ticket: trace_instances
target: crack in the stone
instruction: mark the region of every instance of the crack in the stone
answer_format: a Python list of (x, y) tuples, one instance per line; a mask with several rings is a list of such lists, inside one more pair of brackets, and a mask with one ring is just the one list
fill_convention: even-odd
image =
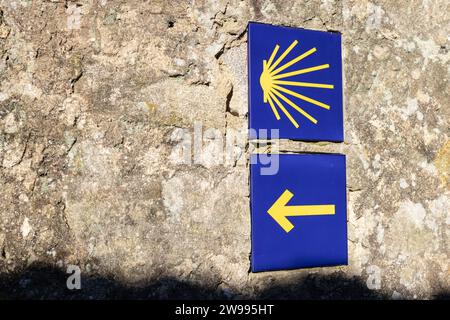
[(26, 152), (28, 148), (28, 144), (31, 136), (31, 133), (28, 133), (27, 137), (25, 141), (25, 145), (22, 153), (20, 157), (17, 162), (11, 165), (10, 167), (12, 168), (20, 164), (23, 160), (25, 156)]

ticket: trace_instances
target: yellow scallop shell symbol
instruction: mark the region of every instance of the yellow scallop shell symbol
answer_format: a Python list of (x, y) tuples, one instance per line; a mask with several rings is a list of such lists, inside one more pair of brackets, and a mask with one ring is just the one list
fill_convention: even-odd
[(328, 110), (330, 109), (330, 106), (321, 102), (298, 93), (284, 87), (286, 86), (301, 87), (309, 87), (327, 89), (332, 89), (335, 87), (331, 84), (279, 80), (294, 76), (329, 68), (330, 64), (324, 64), (285, 73), (281, 72), (317, 51), (315, 47), (305, 52), (281, 66), (276, 68), (296, 45), (299, 42), (296, 40), (275, 60), (277, 54), (280, 47), (276, 45), (268, 61), (263, 60), (263, 70), (260, 77), (260, 84), (263, 91), (264, 102), (269, 104), (277, 120), (281, 120), (276, 106), (282, 111), (297, 129), (299, 125), (282, 103), (280, 99), (293, 108), (316, 125), (317, 120), (301, 108), (291, 100), (284, 95), (287, 94)]

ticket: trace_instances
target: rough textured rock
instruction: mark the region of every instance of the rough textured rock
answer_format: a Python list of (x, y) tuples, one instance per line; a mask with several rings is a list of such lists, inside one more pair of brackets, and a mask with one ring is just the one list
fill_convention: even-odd
[[(431, 298), (449, 295), (450, 155), (449, 126), (450, 112), (450, 4), (446, 1), (415, 1), (411, 4), (389, 1), (118, 1), (38, 1), (0, 0), (0, 200), (0, 298), (13, 297), (128, 297), (159, 298), (176, 297)], [(246, 25), (252, 21), (343, 32), (345, 95), (345, 144), (281, 141), (280, 152), (322, 151), (347, 153), (349, 252), (350, 266), (253, 274), (249, 273), (250, 235), (248, 169), (247, 159), (252, 146), (241, 138), (231, 143), (233, 159), (226, 159), (221, 150), (227, 130), (247, 127), (246, 52)], [(195, 126), (200, 122), (203, 127), (204, 153), (190, 155), (195, 143), (179, 145), (186, 133), (194, 140)], [(82, 273), (82, 290), (66, 290), (67, 265), (79, 265)], [(175, 161), (182, 150), (189, 161)]]

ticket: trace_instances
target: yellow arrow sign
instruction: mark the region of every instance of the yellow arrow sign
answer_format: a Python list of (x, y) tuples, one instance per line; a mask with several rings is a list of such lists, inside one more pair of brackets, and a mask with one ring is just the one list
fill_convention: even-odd
[(335, 205), (301, 205), (287, 206), (287, 204), (293, 195), (287, 188), (282, 195), (278, 198), (267, 212), (272, 216), (272, 217), (287, 233), (294, 228), (293, 224), (285, 217), (289, 216), (302, 216), (325, 215), (335, 215)]

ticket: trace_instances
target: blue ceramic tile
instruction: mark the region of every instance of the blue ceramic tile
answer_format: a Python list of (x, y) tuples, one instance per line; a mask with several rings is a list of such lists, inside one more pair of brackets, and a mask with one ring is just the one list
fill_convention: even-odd
[(256, 130), (255, 134), (250, 130), (250, 139), (265, 138), (258, 133), (260, 129), (279, 129), (279, 138), (313, 141), (325, 140), (330, 141), (343, 141), (343, 112), (342, 79), (341, 35), (337, 33), (316, 31), (256, 23), (250, 23), (248, 29), (249, 102), (249, 127)]
[(334, 154), (286, 154), (278, 156), (278, 172), (273, 175), (264, 175), (261, 170), (264, 166), (258, 160), (258, 155), (252, 155), (251, 168), (251, 185), (252, 267), (252, 272), (310, 267), (341, 265), (347, 264), (346, 181), (345, 156)]

